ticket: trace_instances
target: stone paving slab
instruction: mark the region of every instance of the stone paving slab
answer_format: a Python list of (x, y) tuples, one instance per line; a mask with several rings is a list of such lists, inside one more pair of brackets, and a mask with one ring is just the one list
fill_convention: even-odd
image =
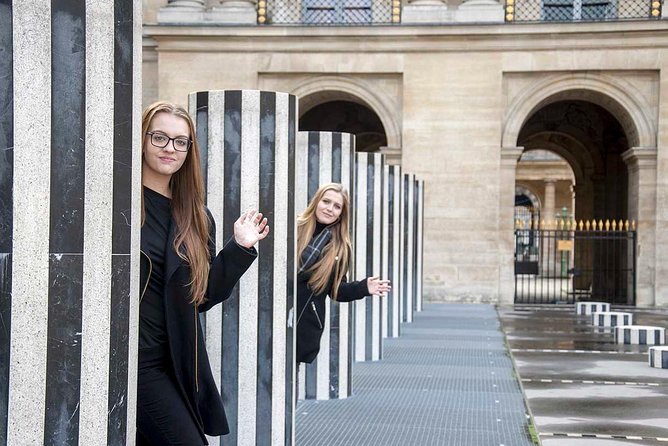
[(415, 314), (414, 323), (402, 324), (402, 337), (384, 340), (384, 359), (376, 362), (355, 363), (353, 369), (353, 396), (344, 400), (316, 401), (300, 401), (297, 410), (297, 445), (391, 446), (396, 445), (528, 446), (533, 444), (529, 437), (526, 406), (506, 348), (495, 309), (492, 305), (426, 304), (423, 312)]

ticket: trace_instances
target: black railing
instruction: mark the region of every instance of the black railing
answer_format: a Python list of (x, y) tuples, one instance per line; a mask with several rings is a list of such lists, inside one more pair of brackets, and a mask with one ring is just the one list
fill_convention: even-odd
[(626, 305), (635, 305), (636, 289), (636, 257), (637, 235), (636, 230), (605, 230), (515, 229), (515, 303), (570, 303), (580, 300), (594, 300)]
[[(271, 0), (266, 3), (262, 1), (258, 11), (258, 24), (272, 25), (270, 24), (310, 26), (363, 26), (396, 24), (400, 23), (401, 5), (401, 0)], [(260, 7), (266, 4), (266, 8)]]
[(590, 21), (610, 21), (648, 19), (660, 19), (663, 0), (505, 0), (506, 22), (567, 22)]

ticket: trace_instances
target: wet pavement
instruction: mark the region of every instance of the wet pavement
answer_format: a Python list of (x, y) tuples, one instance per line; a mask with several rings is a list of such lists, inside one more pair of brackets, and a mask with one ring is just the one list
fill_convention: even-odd
[[(511, 350), (519, 377), (542, 444), (546, 446), (613, 445), (668, 445), (668, 371), (648, 367), (647, 346), (616, 345), (612, 330), (591, 326), (589, 316), (576, 316), (573, 305), (569, 306), (499, 307), (498, 311), (509, 349)], [(654, 325), (668, 328), (668, 312), (659, 310), (637, 310), (630, 307), (613, 307), (612, 311), (628, 311), (634, 313), (634, 325)]]

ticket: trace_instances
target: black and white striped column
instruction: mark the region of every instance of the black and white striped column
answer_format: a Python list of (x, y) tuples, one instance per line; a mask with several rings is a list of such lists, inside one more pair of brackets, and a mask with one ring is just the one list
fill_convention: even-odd
[(414, 287), (415, 267), (415, 238), (414, 234), (415, 230), (415, 195), (414, 191), (415, 187), (415, 174), (403, 173), (403, 190), (402, 231), (403, 242), (402, 247), (403, 272), (402, 283), (402, 295), (401, 318), (402, 322), (412, 322), (415, 305), (415, 291)]
[[(382, 240), (379, 236), (383, 227), (382, 214), (382, 204), (385, 198), (383, 194), (383, 177), (384, 155), (377, 153), (356, 153), (356, 183), (355, 192), (356, 200), (355, 211), (356, 215), (355, 242), (355, 280), (360, 280), (366, 277), (381, 275), (382, 255)], [(382, 299), (376, 295), (354, 302), (354, 343), (354, 361), (374, 361), (382, 358), (382, 321), (384, 317)]]
[(423, 257), (423, 222), (424, 218), (423, 214), (424, 206), (424, 181), (416, 179), (414, 185), (414, 225), (414, 282), (413, 286), (414, 294), (414, 310), (418, 312), (422, 311), (423, 305), (422, 283)]
[(0, 3), (0, 204), (0, 313), (3, 325), (0, 336), (0, 444), (14, 445), (71, 444), (93, 445), (134, 443), (135, 434), (136, 376), (138, 298), (139, 194), (141, 95), (141, 3), (129, 0), (73, 2), (42, 0), (14, 0)]
[(593, 312), (591, 316), (592, 325), (600, 327), (614, 327), (620, 325), (633, 325), (633, 314), (629, 312)]
[(649, 348), (648, 353), (649, 366), (655, 368), (668, 369), (668, 346), (655, 346)]
[(665, 335), (666, 329), (662, 327), (652, 326), (639, 326), (633, 325), (627, 326), (619, 325), (614, 328), (614, 338), (616, 344), (639, 345), (660, 345), (665, 344)]
[(390, 280), (392, 289), (384, 299), (387, 310), (383, 322), (383, 337), (398, 337), (400, 333), (400, 317), (402, 265), (401, 255), (401, 236), (402, 182), (401, 167), (397, 165), (384, 165), (384, 171), (385, 179), (383, 192), (385, 196), (383, 212), (383, 241), (384, 257), (382, 277)]
[(598, 312), (610, 312), (610, 304), (605, 302), (581, 301), (583, 302), (576, 302), (576, 315), (584, 315), (589, 316), (593, 313)]
[[(310, 364), (301, 367), (299, 379), (300, 398), (324, 400), (328, 399), (347, 398), (351, 393), (351, 372), (352, 320), (351, 305), (347, 303), (334, 303), (327, 297), (326, 302), (327, 315), (318, 357)], [(340, 183), (350, 194), (353, 181), (353, 159), (355, 148), (355, 136), (351, 134), (331, 132), (299, 132), (297, 142), (295, 207), (298, 214), (304, 210), (317, 190), (321, 185), (333, 182)]]
[[(207, 193), (207, 204), (217, 223), (216, 238), (219, 250), (233, 235), (233, 225), (238, 216), (247, 209), (260, 209), (269, 220), (271, 232), (258, 246), (259, 258), (243, 276), (229, 299), (206, 313), (206, 343), (213, 374), (222, 393), (231, 433), (223, 439), (224, 445), (290, 445), (294, 443), (294, 341), (291, 317), (295, 300), (294, 289), (295, 213), (293, 192), (295, 181), (295, 153), (297, 104), (295, 96), (275, 92), (244, 90), (240, 91), (206, 91), (189, 94), (189, 110), (196, 123), (198, 141), (201, 146)], [(210, 444), (218, 444), (218, 439), (211, 439)]]

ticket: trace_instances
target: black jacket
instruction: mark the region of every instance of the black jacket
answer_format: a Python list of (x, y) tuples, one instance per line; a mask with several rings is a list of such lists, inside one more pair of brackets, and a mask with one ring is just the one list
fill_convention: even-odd
[[(315, 359), (319, 352), (326, 314), (325, 299), (332, 292), (325, 291), (319, 294), (313, 293), (308, 284), (308, 274), (304, 273), (297, 275), (297, 341), (296, 358), (297, 362), (311, 363)], [(342, 281), (338, 289), (337, 302), (349, 302), (361, 299), (369, 295), (366, 278), (360, 281), (352, 282)], [(333, 274), (330, 280), (330, 285), (333, 281)]]
[[(215, 224), (211, 214), (207, 211), (209, 218), (209, 248), (211, 260), (205, 303), (198, 307), (190, 303), (189, 284), (191, 279), (189, 266), (177, 254), (173, 248), (176, 226), (172, 218), (170, 232), (167, 244), (165, 264), (165, 284), (164, 293), (165, 319), (169, 349), (178, 387), (201, 433), (204, 443), (208, 444), (204, 434), (215, 436), (230, 433), (221, 397), (215, 384), (208, 360), (198, 313), (205, 311), (228, 298), (240, 278), (258, 255), (254, 248), (246, 250), (231, 239), (216, 256), (215, 251)], [(142, 295), (147, 286), (151, 270), (150, 258), (142, 251), (140, 267), (140, 291)]]

